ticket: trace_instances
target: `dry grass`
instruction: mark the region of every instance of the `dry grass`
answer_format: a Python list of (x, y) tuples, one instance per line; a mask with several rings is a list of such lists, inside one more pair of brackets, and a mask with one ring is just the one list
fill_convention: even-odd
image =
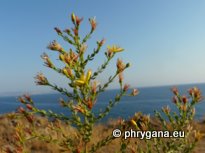
[[(7, 117), (5, 116), (7, 115), (4, 115), (0, 116), (0, 143), (1, 149), (5, 147), (7, 146), (11, 146), (16, 143), (16, 140), (14, 136), (15, 130), (14, 131), (14, 126), (16, 123), (16, 121), (23, 124), (25, 128), (26, 127), (30, 128), (28, 123), (26, 120), (22, 119), (11, 119)], [(37, 153), (60, 153), (59, 149), (60, 149), (57, 144), (51, 143), (47, 143), (47, 142), (36, 139), (31, 139), (33, 140), (29, 140), (26, 144), (27, 150), (28, 148), (28, 152)], [(107, 136), (111, 135), (112, 131), (115, 127), (116, 123), (116, 121), (111, 120), (106, 124), (99, 124), (94, 127), (94, 129), (91, 144), (94, 144)], [(37, 118), (39, 125), (37, 128), (37, 132), (43, 134), (51, 134), (53, 138), (61, 139), (62, 135), (52, 131), (48, 126), (49, 123), (47, 119), (40, 117)], [(114, 153), (120, 149), (120, 143), (119, 139), (116, 139), (113, 141), (105, 147), (104, 147), (97, 152), (99, 153)], [(71, 138), (75, 138), (76, 137), (76, 133), (75, 128), (68, 126), (67, 126), (63, 123), (57, 123), (53, 122), (53, 124), (58, 124), (66, 135)], [(194, 153), (198, 153), (198, 152), (202, 153), (205, 152), (205, 140), (203, 137), (198, 144), (194, 151)], [(193, 124), (195, 129), (197, 129), (204, 133), (205, 133), (205, 122), (194, 122)], [(156, 120), (155, 122), (154, 120), (153, 124), (155, 123), (157, 128)], [(75, 144), (79, 144), (78, 140)], [(4, 151), (0, 150), (2, 152)]]

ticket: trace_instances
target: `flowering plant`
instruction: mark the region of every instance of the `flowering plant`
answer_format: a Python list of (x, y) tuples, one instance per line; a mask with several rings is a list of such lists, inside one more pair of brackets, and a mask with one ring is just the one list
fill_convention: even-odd
[[(40, 73), (35, 77), (37, 85), (48, 86), (59, 92), (67, 97), (67, 99), (60, 99), (60, 103), (62, 107), (66, 109), (68, 108), (72, 114), (71, 116), (67, 116), (63, 114), (59, 114), (52, 111), (49, 111), (38, 109), (32, 99), (27, 95), (25, 95), (18, 100), (26, 106), (28, 111), (21, 107), (19, 111), (25, 115), (29, 122), (34, 123), (34, 118), (33, 114), (37, 113), (47, 117), (54, 118), (60, 120), (69, 125), (76, 127), (79, 136), (80, 144), (76, 147), (71, 146), (67, 141), (67, 136), (63, 142), (58, 142), (65, 145), (60, 146), (65, 150), (73, 152), (88, 152), (88, 150), (96, 150), (103, 146), (107, 143), (113, 139), (108, 137), (101, 141), (89, 148), (88, 149), (88, 145), (91, 139), (92, 135), (92, 131), (94, 124), (103, 118), (109, 113), (113, 106), (120, 101), (122, 96), (126, 96), (128, 91), (129, 85), (123, 83), (123, 71), (131, 65), (128, 63), (125, 65), (121, 59), (117, 59), (117, 69), (114, 75), (109, 77), (108, 81), (104, 84), (100, 84), (96, 81), (96, 77), (104, 71), (109, 63), (118, 52), (124, 51), (124, 49), (116, 45), (108, 46), (105, 55), (106, 61), (95, 71), (94, 71), (86, 66), (90, 61), (94, 60), (94, 58), (99, 52), (105, 42), (105, 38), (100, 41), (97, 41), (97, 46), (92, 53), (85, 56), (87, 48), (87, 41), (91, 36), (96, 29), (97, 25), (95, 18), (89, 19), (91, 27), (90, 32), (82, 39), (79, 34), (79, 29), (83, 18), (80, 18), (73, 13), (71, 16), (71, 20), (74, 26), (73, 28), (62, 31), (58, 28), (54, 28), (58, 35), (61, 37), (75, 49), (70, 48), (68, 51), (65, 49), (55, 40), (48, 45), (48, 49), (57, 52), (59, 56), (59, 60), (65, 65), (61, 68), (56, 67), (47, 54), (45, 53), (41, 56), (44, 61), (45, 66), (61, 74), (69, 80), (68, 86), (71, 90), (65, 89), (67, 88), (62, 88), (54, 84), (50, 83), (43, 73)], [(98, 99), (99, 94), (105, 91), (108, 87), (118, 76), (119, 80), (120, 88), (119, 94), (115, 96), (114, 100), (111, 100), (105, 110), (96, 114), (93, 112), (93, 108)], [(128, 94), (131, 96), (136, 96), (138, 92), (135, 88), (132, 93)], [(36, 138), (40, 136), (35, 135)]]
[[(87, 153), (93, 153), (99, 151), (104, 146), (109, 145), (116, 137), (110, 134), (97, 141), (93, 140), (94, 130), (96, 123), (108, 115), (112, 108), (120, 101), (123, 96), (135, 96), (139, 93), (137, 89), (133, 89), (132, 93), (128, 93), (129, 85), (124, 83), (123, 78), (123, 73), (130, 65), (129, 63), (125, 64), (121, 59), (117, 60), (115, 75), (109, 77), (108, 81), (103, 84), (99, 84), (96, 79), (107, 67), (110, 62), (117, 53), (125, 50), (117, 45), (108, 46), (105, 55), (105, 62), (95, 71), (88, 67), (88, 63), (92, 61), (102, 48), (105, 43), (104, 39), (96, 42), (97, 47), (89, 55), (87, 51), (87, 42), (96, 29), (97, 25), (95, 18), (89, 19), (91, 29), (85, 37), (80, 37), (79, 30), (83, 19), (72, 13), (71, 20), (74, 27), (63, 31), (58, 28), (54, 28), (58, 35), (71, 45), (70, 50), (65, 49), (55, 40), (48, 45), (48, 49), (54, 51), (58, 54), (58, 58), (63, 65), (60, 69), (56, 66), (47, 53), (43, 53), (41, 57), (44, 61), (45, 66), (64, 76), (68, 81), (68, 88), (64, 88), (52, 83), (45, 77), (43, 73), (38, 73), (35, 78), (37, 85), (48, 86), (57, 91), (66, 97), (59, 100), (60, 104), (64, 109), (68, 109), (71, 115), (60, 114), (55, 112), (37, 108), (35, 103), (29, 95), (24, 95), (18, 99), (26, 107), (20, 107), (17, 112), (22, 115), (9, 115), (13, 122), (15, 132), (14, 133), (13, 149), (7, 146), (4, 151), (8, 153), (24, 153), (29, 152), (28, 145), (29, 140), (37, 139), (50, 144), (55, 144), (60, 152)], [(189, 90), (189, 98), (180, 95), (177, 88), (173, 88), (174, 97), (173, 100), (179, 112), (172, 112), (168, 106), (162, 108), (162, 112), (155, 111), (155, 119), (151, 119), (149, 115), (145, 115), (139, 112), (134, 115), (133, 117), (126, 121), (122, 119), (111, 127), (121, 129), (122, 136), (114, 150), (119, 150), (123, 153), (129, 151), (133, 153), (147, 153), (158, 152), (175, 153), (182, 152), (187, 153), (192, 151), (197, 141), (203, 136), (199, 131), (193, 130), (192, 122), (195, 114), (195, 104), (202, 100), (201, 91), (195, 87)], [(177, 130), (186, 132), (184, 138), (171, 138), (165, 139), (156, 137), (150, 140), (145, 139), (141, 140), (137, 139), (125, 139), (125, 132), (131, 129), (143, 131), (165, 130), (172, 131)], [(93, 108), (98, 100), (99, 95), (107, 89), (108, 87), (117, 77), (120, 87), (119, 92), (108, 104), (104, 111), (97, 113), (93, 113)], [(29, 125), (24, 122), (18, 120), (19, 117), (24, 117)], [(48, 120), (40, 118), (36, 114), (48, 117)], [(153, 120), (159, 125), (154, 124)]]

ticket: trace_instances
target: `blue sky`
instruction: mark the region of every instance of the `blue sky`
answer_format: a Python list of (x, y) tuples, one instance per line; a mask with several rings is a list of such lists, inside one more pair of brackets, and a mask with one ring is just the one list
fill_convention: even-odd
[[(38, 72), (42, 72), (48, 77), (51, 82), (59, 82), (59, 84), (66, 87), (65, 78), (61, 77), (43, 66), (43, 62), (40, 57), (43, 52), (47, 52), (53, 60), (57, 59), (57, 54), (45, 49), (49, 42), (56, 40), (63, 44), (65, 48), (69, 48), (69, 45), (65, 44), (56, 34), (53, 29), (56, 26), (64, 29), (72, 26), (69, 19), (71, 12), (84, 17), (81, 32), (84, 34), (89, 28), (88, 18), (95, 16), (97, 20), (98, 24), (97, 30), (88, 44), (90, 46), (88, 51), (92, 51), (96, 41), (105, 38), (106, 40), (106, 45), (116, 44), (126, 49), (124, 52), (118, 54), (118, 57), (123, 59), (126, 62), (130, 62), (131, 66), (124, 75), (126, 81), (134, 87), (194, 83), (198, 83), (205, 82), (205, 24), (204, 16), (205, 16), (205, 0), (192, 1), (194, 0), (174, 0), (170, 1), (158, 0), (153, 1), (131, 0), (127, 1), (111, 0), (98, 1), (90, 0), (78, 1), (64, 0), (60, 1), (54, 0), (37, 0), (33, 1), (23, 0), (14, 1), (10, 0), (2, 0), (0, 4), (0, 17), (1, 21), (0, 28), (0, 54), (0, 95), (4, 94), (21, 92), (42, 93), (50, 91), (48, 88), (36, 86), (34, 82), (34, 77)], [(107, 49), (105, 46), (94, 62), (90, 64), (91, 69), (96, 69), (98, 65), (105, 60), (103, 52)], [(115, 67), (115, 62), (116, 58), (108, 68), (106, 74), (97, 79), (101, 82), (106, 81), (107, 76), (112, 74)], [(110, 88), (118, 88), (116, 81)]]

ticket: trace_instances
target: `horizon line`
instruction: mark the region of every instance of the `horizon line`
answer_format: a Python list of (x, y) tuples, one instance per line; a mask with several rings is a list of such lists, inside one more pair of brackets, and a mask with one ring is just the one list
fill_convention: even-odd
[[(56, 94), (59, 93), (55, 91), (51, 91), (45, 92), (46, 91), (41, 92), (33, 91), (29, 93), (27, 92), (18, 91), (14, 92), (8, 92), (0, 93), (0, 97), (7, 97), (20, 96), (24, 94), (35, 95), (41, 95), (52, 94)], [(200, 82), (196, 83), (181, 83), (173, 84), (157, 85), (142, 86), (134, 87), (129, 88), (131, 89), (138, 88), (136, 89), (149, 88), (163, 87), (167, 87), (171, 86), (175, 87), (176, 86), (191, 85), (205, 84), (205, 82)], [(117, 90), (120, 88), (112, 88), (110, 89), (110, 88), (106, 90)]]

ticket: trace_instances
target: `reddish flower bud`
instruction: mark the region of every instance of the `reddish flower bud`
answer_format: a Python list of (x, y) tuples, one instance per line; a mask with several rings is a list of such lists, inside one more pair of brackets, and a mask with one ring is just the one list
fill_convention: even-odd
[(19, 107), (18, 110), (19, 113), (25, 113), (25, 109), (23, 107)]
[(125, 84), (123, 88), (123, 91), (127, 91), (128, 90), (130, 86), (127, 84)]
[(88, 101), (87, 105), (90, 110), (92, 109), (94, 103), (92, 101)]
[(103, 39), (99, 42), (96, 43), (100, 46), (101, 46), (105, 43), (105, 39)]
[(70, 29), (65, 29), (64, 32), (67, 32), (65, 33), (70, 34), (71, 30), (70, 32)]
[(92, 20), (90, 17), (89, 21), (91, 25), (92, 30), (91, 28), (92, 33), (96, 28), (97, 24), (97, 23), (94, 17)]
[(29, 104), (26, 105), (26, 106), (29, 110), (33, 110), (33, 106)]
[(183, 97), (182, 95), (182, 101), (185, 105), (188, 101), (188, 98), (184, 95)]
[(25, 103), (26, 103), (25, 99), (23, 97), (19, 97), (18, 100), (19, 101), (24, 104)]
[(178, 89), (175, 87), (174, 87), (171, 89), (174, 95), (179, 95)]
[(23, 95), (26, 100), (30, 102), (32, 101), (31, 97), (29, 96), (31, 95), (25, 94)]
[(79, 26), (83, 19), (84, 18), (78, 18), (80, 17), (76, 16), (76, 24)]
[(173, 103), (175, 103), (175, 104), (179, 102), (177, 101), (179, 101), (177, 96), (174, 96), (172, 99)]
[(62, 35), (62, 33), (60, 29), (56, 27), (53, 29), (56, 31), (58, 35)]
[(192, 95), (192, 99), (193, 97), (195, 101), (198, 102), (202, 100), (203, 99), (201, 95), (201, 91), (196, 87), (192, 87), (194, 88), (189, 89), (189, 91), (188, 91), (190, 95), (191, 97)]

